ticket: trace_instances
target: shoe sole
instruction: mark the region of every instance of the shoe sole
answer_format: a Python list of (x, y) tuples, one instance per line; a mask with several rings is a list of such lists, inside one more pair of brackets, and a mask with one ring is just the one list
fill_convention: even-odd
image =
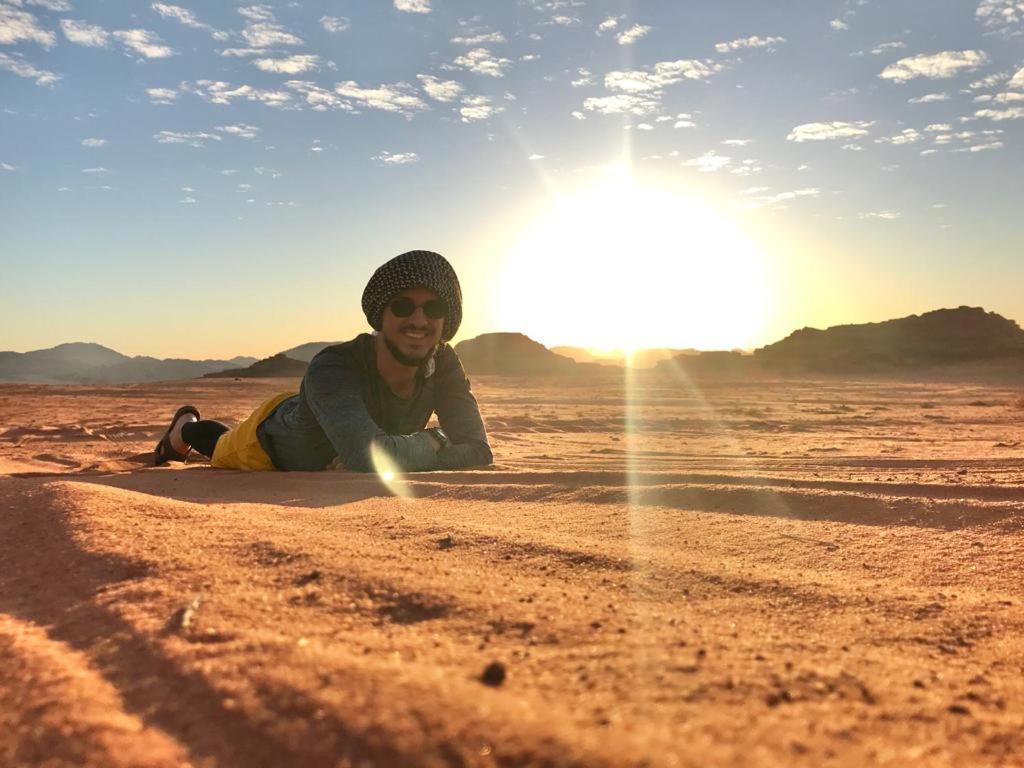
[(169, 435), (174, 425), (181, 416), (189, 413), (195, 416), (198, 421), (201, 418), (200, 413), (194, 406), (186, 405), (179, 408), (172, 418), (168, 427), (165, 431), (154, 450), (154, 466), (159, 466), (173, 459), (165, 458), (161, 460), (161, 448), (167, 440), (167, 451), (179, 456), (169, 445)]

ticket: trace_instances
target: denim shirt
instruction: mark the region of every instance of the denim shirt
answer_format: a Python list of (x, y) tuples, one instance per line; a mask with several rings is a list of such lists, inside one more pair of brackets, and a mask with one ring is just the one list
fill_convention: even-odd
[[(418, 471), (459, 468), (491, 464), (492, 455), (478, 405), (456, 352), (444, 343), (434, 355), (433, 365), (424, 366), (417, 375), (414, 392), (408, 400), (394, 396), (377, 371), (374, 335), (362, 334), (351, 341), (325, 348), (311, 360), (298, 394), (282, 402), (260, 426), (256, 435), (277, 469), (296, 471), (321, 471), (337, 459), (344, 468), (355, 471), (374, 471), (371, 444), (383, 451), (398, 471)], [(433, 438), (423, 430), (434, 412), (453, 445), (436, 452)]]

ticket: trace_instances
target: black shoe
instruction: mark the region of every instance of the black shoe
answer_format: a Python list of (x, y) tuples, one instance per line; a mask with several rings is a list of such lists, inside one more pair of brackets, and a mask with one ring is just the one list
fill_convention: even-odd
[(190, 405), (185, 405), (178, 409), (174, 415), (167, 429), (156, 446), (154, 453), (154, 466), (159, 466), (169, 461), (186, 461), (189, 452), (181, 453), (174, 450), (170, 441), (170, 433), (178, 419), (187, 414), (193, 414), (197, 420), (201, 418), (198, 409)]

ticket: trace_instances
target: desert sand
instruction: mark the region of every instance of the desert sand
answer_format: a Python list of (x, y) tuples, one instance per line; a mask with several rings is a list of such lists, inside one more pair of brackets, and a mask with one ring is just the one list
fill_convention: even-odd
[(1024, 765), (1024, 404), (1013, 386), (859, 380), (682, 382), (650, 374), (618, 373), (586, 381), (479, 378), (475, 383), (498, 463), (482, 470), (408, 476), (387, 484), (373, 476), (338, 473), (246, 474), (212, 469), (203, 462), (147, 468), (145, 456), (176, 406), (190, 401), (210, 417), (237, 421), (269, 394), (295, 387), (296, 381), (222, 380), (115, 386), (0, 385), (0, 766), (565, 766)]

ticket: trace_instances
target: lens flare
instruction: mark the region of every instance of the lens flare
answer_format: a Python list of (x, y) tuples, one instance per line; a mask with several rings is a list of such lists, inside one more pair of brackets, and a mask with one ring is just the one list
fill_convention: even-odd
[(391, 494), (403, 499), (413, 499), (414, 495), (398, 466), (388, 453), (374, 441), (370, 448), (371, 461), (375, 472), (379, 480)]

